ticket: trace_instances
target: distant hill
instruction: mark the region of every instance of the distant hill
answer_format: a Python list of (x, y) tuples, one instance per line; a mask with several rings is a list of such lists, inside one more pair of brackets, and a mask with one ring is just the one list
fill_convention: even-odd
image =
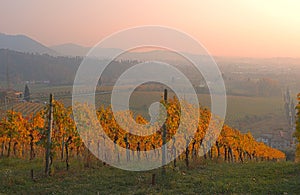
[[(79, 66), (83, 59), (82, 57), (51, 56), (46, 54), (40, 55), (42, 54), (25, 53), (4, 49), (0, 49), (0, 81), (6, 81), (6, 69), (8, 64), (8, 68), (10, 80), (11, 83), (18, 83), (26, 81), (48, 81), (52, 84), (72, 84), (74, 80), (76, 72)], [(102, 82), (110, 83), (116, 80), (120, 75), (124, 71), (137, 62), (131, 61), (114, 61), (106, 68), (104, 76), (102, 78)]]
[[(88, 47), (86, 47), (71, 43), (66, 43), (68, 44), (64, 44), (52, 46), (50, 47), (53, 51), (54, 50), (61, 55), (66, 56), (73, 56), (71, 57), (80, 56), (86, 56), (88, 53), (92, 48)], [(99, 59), (104, 59), (108, 57), (114, 56), (117, 54), (118, 54), (123, 51), (123, 50), (115, 48), (101, 48), (98, 47), (94, 48), (93, 55), (90, 55), (90, 57), (95, 57)]]
[(89, 50), (91, 48), (85, 47), (71, 43), (66, 43), (68, 44), (64, 44), (52, 46), (50, 48), (55, 51), (62, 55), (67, 56), (85, 56)]
[(7, 49), (21, 52), (30, 53), (35, 53), (52, 55), (54, 56), (59, 54), (58, 53), (51, 49), (38, 42), (27, 36), (23, 35), (9, 35), (1, 33), (0, 34), (0, 49)]
[[(174, 53), (160, 50), (151, 50), (153, 51), (137, 52), (128, 52), (124, 51), (124, 54), (120, 55), (122, 59), (131, 60), (135, 60), (144, 61), (156, 59), (171, 61), (174, 61), (180, 59), (181, 57)], [(67, 43), (65, 44), (57, 45), (48, 47), (55, 51), (61, 55), (66, 56), (73, 56), (71, 57), (79, 56), (83, 56), (87, 55), (91, 48), (92, 47), (86, 47), (79, 45), (71, 43)], [(94, 53), (93, 57), (102, 58), (116, 54), (117, 54), (123, 51), (124, 50), (113, 48), (96, 48), (98, 47), (94, 48)]]
[(17, 83), (25, 81), (49, 81), (54, 84), (68, 83), (72, 83), (76, 72), (82, 59), (80, 58), (75, 58), (63, 57), (61, 56), (57, 57), (51, 56), (47, 54), (42, 54), (25, 53), (4, 49), (0, 49), (0, 81), (6, 81), (6, 69), (8, 64), (8, 68), (10, 80), (11, 83)]
[[(93, 55), (90, 55), (90, 57), (95, 57), (99, 59), (103, 59), (109, 57), (114, 56), (117, 54), (122, 53), (120, 57), (117, 59), (130, 60), (146, 61), (151, 60), (162, 60), (170, 62), (181, 62), (186, 61), (183, 57), (176, 53), (171, 51), (163, 50), (153, 50), (138, 52), (134, 51), (130, 51), (128, 52), (121, 49), (115, 48), (100, 48), (95, 47), (94, 49), (93, 47)], [(86, 56), (88, 53), (92, 48), (90, 47), (86, 47), (79, 45), (71, 43), (67, 43), (65, 44), (57, 45), (49, 47), (50, 48), (60, 54), (60, 55), (73, 57), (78, 56)], [(183, 53), (188, 56), (193, 54)], [(202, 56), (197, 56), (200, 57)]]

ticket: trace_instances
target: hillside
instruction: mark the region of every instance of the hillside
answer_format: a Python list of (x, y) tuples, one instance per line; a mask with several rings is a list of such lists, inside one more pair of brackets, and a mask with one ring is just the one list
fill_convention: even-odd
[(23, 35), (9, 35), (1, 33), (0, 34), (0, 49), (6, 49), (13, 50), (21, 52), (32, 53), (46, 54), (51, 55), (58, 55), (58, 53), (35, 40), (27, 36)]
[[(7, 65), (11, 84), (21, 83), (25, 81), (50, 81), (50, 83), (55, 85), (62, 84), (73, 84), (76, 72), (83, 58), (81, 57), (52, 56), (45, 54), (41, 55), (41, 54), (24, 53), (20, 52), (3, 49), (0, 49), (0, 81), (6, 81), (6, 77)], [(106, 69), (102, 80), (107, 84), (114, 82), (118, 77), (124, 71), (137, 62), (135, 61), (127, 61), (113, 61)], [(107, 49), (107, 54), (116, 52), (112, 49)], [(100, 65), (102, 61), (99, 60)]]
[(8, 68), (10, 80), (11, 83), (18, 83), (24, 81), (49, 81), (54, 84), (67, 83), (72, 83), (75, 76), (76, 71), (81, 61), (81, 58), (57, 57), (53, 57), (46, 54), (35, 54), (25, 53), (3, 49), (0, 49), (0, 81), (6, 81), (6, 75), (7, 65), (8, 63)]
[(89, 48), (78, 45), (71, 43), (66, 43), (68, 44), (64, 44), (52, 46), (50, 48), (54, 50), (62, 55), (67, 56), (85, 56), (89, 50)]

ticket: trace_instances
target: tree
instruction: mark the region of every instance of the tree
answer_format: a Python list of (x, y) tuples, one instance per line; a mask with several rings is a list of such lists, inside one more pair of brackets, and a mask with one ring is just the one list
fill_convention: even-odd
[(30, 101), (30, 93), (28, 85), (26, 83), (24, 93), (24, 98), (23, 99), (27, 101)]
[(298, 103), (296, 107), (297, 111), (296, 120), (296, 130), (294, 134), (294, 135), (296, 138), (298, 142), (296, 149), (295, 160), (296, 162), (300, 162), (300, 93), (297, 95)]

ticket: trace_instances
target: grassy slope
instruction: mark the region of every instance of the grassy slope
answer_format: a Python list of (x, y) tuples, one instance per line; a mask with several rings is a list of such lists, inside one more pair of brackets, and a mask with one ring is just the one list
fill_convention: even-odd
[[(240, 164), (216, 163), (208, 162), (204, 163), (192, 164), (193, 169), (187, 170), (182, 164), (178, 170), (174, 170), (168, 167), (166, 177), (162, 178), (160, 169), (147, 172), (132, 172), (124, 171), (107, 166), (99, 165), (94, 164), (93, 168), (85, 168), (79, 163), (73, 163), (69, 172), (64, 171), (63, 164), (58, 162), (54, 164), (56, 170), (54, 176), (47, 178), (43, 177), (43, 163), (40, 161), (31, 162), (17, 159), (0, 159), (0, 193), (17, 194), (83, 194), (160, 194), (196, 194), (200, 193), (205, 194), (243, 194), (247, 193), (256, 194), (300, 194), (300, 164), (294, 164), (290, 162), (283, 162), (279, 163), (267, 162)], [(151, 186), (151, 175), (156, 172), (156, 185)], [(30, 180), (30, 170), (33, 169), (36, 177), (35, 181)]]

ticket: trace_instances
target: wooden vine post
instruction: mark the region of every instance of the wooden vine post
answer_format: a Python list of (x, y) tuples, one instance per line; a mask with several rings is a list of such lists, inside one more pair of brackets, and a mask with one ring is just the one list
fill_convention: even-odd
[[(165, 166), (166, 162), (166, 136), (167, 132), (166, 125), (164, 122), (162, 129), (162, 167), (163, 165), (162, 170), (162, 175), (165, 175), (166, 173), (166, 164)], [(166, 88), (164, 91), (164, 102), (167, 107), (167, 99), (168, 93)]]
[(51, 137), (53, 121), (53, 96), (54, 95), (50, 94), (49, 105), (49, 114), (48, 129), (47, 138), (46, 149), (45, 162), (46, 160), (45, 169), (45, 175), (48, 176), (50, 175), (50, 163), (51, 147)]

